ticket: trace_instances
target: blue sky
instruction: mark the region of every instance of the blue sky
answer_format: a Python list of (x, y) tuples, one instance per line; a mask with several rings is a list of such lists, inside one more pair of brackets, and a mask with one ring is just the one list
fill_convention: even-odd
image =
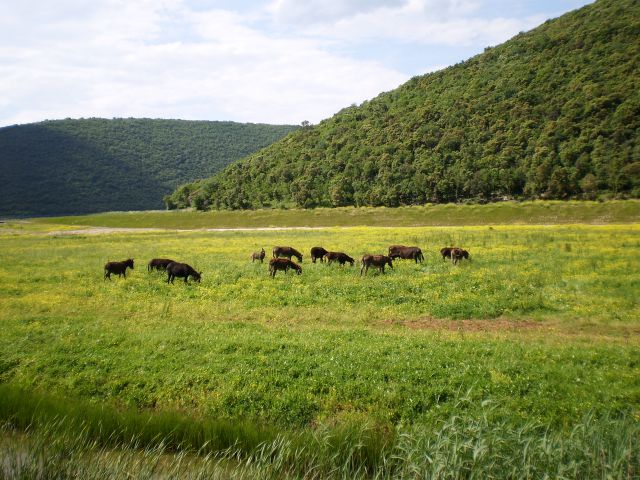
[(394, 88), (415, 75), (433, 71), (468, 58), (515, 35), (590, 2), (579, 0), (305, 0), (70, 0), (25, 0), (4, 3), (0, 17), (0, 126), (60, 118), (115, 117), (172, 118), (298, 124), (305, 119), (315, 123), (347, 106)]

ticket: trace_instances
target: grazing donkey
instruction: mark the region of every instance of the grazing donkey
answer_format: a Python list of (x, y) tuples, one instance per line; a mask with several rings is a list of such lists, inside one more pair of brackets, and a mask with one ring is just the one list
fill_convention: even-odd
[(265, 257), (265, 251), (263, 247), (260, 252), (253, 252), (251, 257), (252, 259), (252, 264), (255, 260), (259, 260), (262, 264)]
[(459, 248), (453, 248), (450, 253), (452, 262), (453, 264), (457, 264), (462, 258), (467, 259), (469, 258), (469, 254), (466, 250)]
[(150, 260), (147, 267), (148, 271), (155, 270), (153, 269), (160, 271), (165, 271), (168, 264), (169, 264), (176, 261), (173, 260), (164, 258), (155, 258), (151, 260)]
[(457, 264), (462, 258), (469, 259), (469, 252), (465, 250), (458, 247), (445, 247), (440, 250), (442, 257), (444, 262), (447, 258), (451, 259), (454, 264)]
[(403, 246), (405, 245), (392, 245), (388, 247), (388, 256), (392, 258), (402, 249), (407, 247)]
[(360, 275), (362, 276), (364, 270), (365, 276), (368, 271), (370, 265), (378, 268), (384, 275), (384, 269), (387, 264), (393, 269), (392, 260), (389, 256), (381, 255), (364, 255), (361, 260), (362, 266)]
[(105, 264), (104, 269), (104, 279), (108, 279), (111, 280), (111, 274), (117, 274), (118, 277), (123, 276), (126, 280), (126, 269), (129, 268), (134, 269), (134, 259), (129, 259), (119, 262), (109, 262)]
[(269, 274), (274, 278), (277, 271), (280, 270), (284, 271), (286, 275), (289, 268), (296, 270), (299, 276), (302, 272), (302, 268), (294, 262), (289, 259), (285, 258), (272, 258), (269, 263)]
[(352, 267), (354, 264), (354, 259), (346, 254), (342, 252), (328, 252), (324, 255), (329, 266), (333, 261), (337, 261), (342, 266), (348, 262)]
[(409, 247), (401, 246), (393, 246), (394, 248), (392, 252), (392, 247), (389, 248), (389, 257), (392, 259), (400, 258), (403, 259), (413, 259), (416, 263), (421, 262), (425, 259), (420, 248), (415, 246)]
[(451, 250), (458, 247), (444, 247), (440, 249), (440, 253), (442, 256), (444, 262), (447, 258), (451, 259)]
[(286, 246), (276, 246), (273, 250), (273, 258), (286, 257), (290, 260), (293, 255), (297, 258), (299, 262), (302, 262), (303, 255), (298, 251), (292, 247)]
[(315, 247), (311, 248), (311, 259), (313, 263), (316, 263), (316, 259), (318, 259), (322, 262), (324, 262), (324, 258), (323, 258), (328, 252), (327, 250), (322, 247)]
[(173, 285), (175, 277), (184, 278), (184, 283), (188, 283), (188, 277), (191, 276), (194, 281), (201, 282), (201, 276), (202, 272), (198, 272), (189, 265), (184, 263), (173, 262), (167, 265), (166, 270), (168, 274), (168, 278), (167, 283), (172, 283)]

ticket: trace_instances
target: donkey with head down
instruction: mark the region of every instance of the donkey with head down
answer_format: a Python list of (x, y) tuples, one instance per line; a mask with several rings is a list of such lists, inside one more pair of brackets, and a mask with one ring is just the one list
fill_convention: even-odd
[(297, 264), (289, 259), (285, 258), (272, 258), (269, 263), (269, 274), (273, 279), (278, 270), (284, 271), (286, 274), (290, 268), (296, 270), (299, 276), (302, 272), (302, 268)]
[(456, 248), (459, 248), (457, 247), (444, 247), (440, 249), (440, 254), (442, 255), (443, 261), (447, 259), (447, 258), (451, 259), (451, 251)]
[(457, 264), (459, 260), (463, 259), (469, 259), (469, 253), (467, 250), (457, 247), (445, 247), (440, 250), (442, 257), (444, 262), (447, 258), (451, 259), (454, 264)]
[(295, 256), (299, 262), (302, 262), (303, 255), (298, 251), (292, 247), (288, 246), (275, 246), (272, 253), (274, 258), (285, 257), (290, 260), (292, 256)]
[(392, 260), (389, 256), (381, 255), (364, 255), (361, 260), (362, 265), (360, 275), (362, 276), (364, 270), (365, 276), (370, 266), (374, 266), (380, 270), (383, 275), (384, 273), (385, 265), (389, 265), (389, 267), (393, 269)]
[(329, 266), (333, 261), (337, 261), (341, 266), (348, 262), (352, 267), (354, 264), (354, 259), (346, 254), (342, 252), (326, 252), (325, 257)]
[(416, 263), (424, 261), (424, 257), (420, 248), (415, 246), (408, 247), (402, 246), (395, 246), (394, 250), (392, 252), (392, 247), (389, 248), (390, 254), (389, 253), (390, 258), (394, 259), (398, 258), (405, 259), (413, 259)]
[(457, 264), (461, 259), (469, 259), (469, 255), (468, 251), (460, 248), (453, 248), (450, 253), (452, 262), (453, 264)]
[(189, 265), (184, 263), (172, 262), (166, 268), (168, 275), (167, 283), (174, 283), (175, 277), (184, 278), (184, 283), (188, 283), (188, 277), (191, 276), (194, 281), (201, 282), (201, 276), (202, 272), (198, 272)]

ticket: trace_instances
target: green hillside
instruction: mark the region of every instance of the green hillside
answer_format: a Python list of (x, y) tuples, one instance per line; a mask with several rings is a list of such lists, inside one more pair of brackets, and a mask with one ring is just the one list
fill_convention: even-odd
[(640, 197), (640, 0), (601, 0), (542, 25), (455, 66), (410, 80), (399, 88), (356, 106), (348, 107), (318, 125), (304, 128), (231, 166), (210, 179), (179, 187), (167, 201), (169, 207), (194, 205), (200, 207), (244, 209), (266, 206), (294, 206), (305, 207), (358, 205), (388, 206), (459, 201), (466, 199), (493, 200), (504, 198), (553, 198)]
[(0, 216), (25, 215), (73, 214), (115, 210), (141, 210), (163, 208), (162, 198), (182, 183), (210, 176), (229, 164), (281, 138), (297, 127), (223, 122), (135, 119), (92, 119), (51, 121), (0, 128), (0, 167), (2, 171), (3, 185), (0, 191)]

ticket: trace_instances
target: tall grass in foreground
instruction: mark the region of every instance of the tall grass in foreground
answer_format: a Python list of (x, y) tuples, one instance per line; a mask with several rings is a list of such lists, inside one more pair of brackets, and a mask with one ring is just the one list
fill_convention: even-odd
[(534, 423), (516, 427), (488, 422), (487, 417), (471, 419), (454, 416), (443, 423), (439, 429), (429, 430), (418, 428), (401, 433), (392, 447), (383, 451), (374, 466), (363, 463), (360, 454), (362, 446), (357, 436), (347, 437), (337, 450), (331, 431), (317, 432), (313, 442), (303, 445), (296, 436), (283, 434), (261, 444), (248, 453), (235, 446), (215, 452), (167, 449), (160, 439), (153, 445), (147, 445), (135, 438), (107, 448), (87, 434), (87, 429), (83, 428), (74, 433), (66, 428), (62, 419), (28, 430), (25, 436), (5, 426), (0, 437), (0, 478), (15, 479), (81, 478), (86, 479), (134, 478), (143, 479), (211, 479), (342, 478), (346, 479), (385, 478), (508, 478), (527, 479), (550, 478), (607, 478), (624, 479), (637, 478), (640, 473), (640, 426), (632, 418), (587, 417), (568, 432), (554, 432)]
[(318, 454), (322, 459), (322, 464), (334, 468), (348, 464), (370, 471), (375, 468), (385, 449), (391, 444), (393, 433), (391, 428), (384, 429), (358, 425), (352, 423), (329, 427), (319, 426), (314, 429), (289, 431), (254, 422), (213, 418), (197, 418), (170, 411), (141, 412), (134, 409), (116, 409), (105, 404), (99, 405), (76, 399), (65, 399), (45, 394), (36, 394), (6, 385), (0, 385), (0, 423), (19, 431), (52, 432), (67, 443), (72, 440), (74, 449), (80, 445), (75, 438), (85, 439), (87, 444), (104, 449), (145, 449), (153, 452), (196, 453), (205, 457), (213, 456), (248, 460), (270, 456), (282, 456), (284, 452), (289, 452), (280, 460), (300, 467), (318, 462)]
[[(254, 427), (253, 434), (247, 424), (227, 422), (224, 429), (206, 428), (220, 422), (177, 415), (146, 414), (114, 411), (84, 403), (62, 404), (44, 396), (17, 409), (4, 395), (0, 434), (0, 478), (81, 478), (85, 479), (126, 478), (409, 478), (637, 478), (640, 472), (640, 423), (632, 414), (587, 416), (565, 429), (554, 429), (534, 421), (517, 424), (494, 420), (492, 401), (483, 402), (479, 411), (471, 414), (469, 397), (460, 399), (454, 410), (458, 413), (430, 426), (425, 425), (382, 429), (363, 425), (323, 426), (305, 430), (277, 431)], [(13, 400), (17, 400), (20, 392), (14, 392)], [(2, 393), (11, 395), (11, 391), (3, 388)]]

